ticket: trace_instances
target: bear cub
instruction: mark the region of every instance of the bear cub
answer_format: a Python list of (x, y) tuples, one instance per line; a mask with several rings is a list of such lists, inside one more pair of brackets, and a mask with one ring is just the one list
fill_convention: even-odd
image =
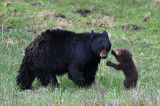
[(138, 79), (138, 72), (134, 62), (132, 59), (132, 54), (126, 49), (117, 49), (117, 54), (113, 49), (111, 52), (113, 56), (114, 54), (114, 56), (117, 60), (119, 63), (120, 64), (116, 64), (111, 61), (109, 61), (105, 64), (108, 66), (110, 66), (116, 69), (117, 70), (123, 70), (124, 76), (125, 74), (124, 86), (128, 89), (132, 87), (135, 87)]
[(18, 85), (23, 89), (30, 89), (31, 85), (35, 78), (39, 79), (42, 85), (45, 86), (49, 84), (53, 86), (57, 86), (59, 85), (56, 77), (57, 75), (61, 75), (68, 74), (69, 79), (71, 80), (77, 85), (81, 87), (88, 86), (92, 84), (95, 80), (95, 77), (100, 59), (104, 59), (107, 58), (107, 55), (110, 50), (111, 46), (111, 43), (108, 37), (108, 34), (105, 30), (101, 33), (96, 33), (93, 31), (91, 32), (77, 33), (70, 31), (58, 29), (54, 29), (52, 30), (48, 30), (42, 33), (33, 41), (29, 44), (25, 50), (25, 55), (20, 66), (17, 77), (16, 76), (17, 85)]

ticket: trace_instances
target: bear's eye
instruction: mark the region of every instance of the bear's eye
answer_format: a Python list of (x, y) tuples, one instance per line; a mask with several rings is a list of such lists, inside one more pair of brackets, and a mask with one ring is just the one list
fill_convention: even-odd
[(104, 50), (103, 49), (101, 46), (98, 51), (100, 52)]
[(104, 47), (101, 47), (100, 50), (104, 50)]

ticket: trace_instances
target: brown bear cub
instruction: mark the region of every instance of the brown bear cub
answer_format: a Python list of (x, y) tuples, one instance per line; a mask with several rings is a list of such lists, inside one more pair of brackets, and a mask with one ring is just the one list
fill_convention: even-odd
[(132, 87), (135, 87), (138, 79), (138, 72), (133, 60), (132, 59), (132, 54), (126, 49), (117, 49), (117, 54), (113, 49), (111, 52), (113, 56), (114, 54), (114, 56), (117, 60), (119, 63), (120, 64), (116, 64), (111, 61), (109, 61), (105, 64), (108, 66), (110, 66), (116, 69), (117, 70), (123, 70), (123, 72), (126, 78), (125, 78), (124, 82), (124, 86), (128, 89)]

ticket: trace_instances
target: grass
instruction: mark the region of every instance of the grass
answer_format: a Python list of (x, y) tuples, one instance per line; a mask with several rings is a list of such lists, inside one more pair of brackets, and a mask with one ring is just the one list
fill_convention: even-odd
[[(160, 10), (159, 12), (160, 3), (155, 5), (155, 0), (114, 0), (110, 1), (102, 0), (61, 0), (43, 0), (38, 6), (30, 5), (34, 2), (38, 2), (38, 0), (1, 0), (0, 5), (0, 77), (0, 105), (125, 105), (129, 106), (134, 105), (144, 106), (145, 105), (156, 106), (160, 105), (160, 29)], [(49, 86), (45, 87), (41, 86), (39, 81), (35, 80), (33, 84), (33, 89), (31, 90), (22, 91), (17, 87), (15, 78), (24, 55), (24, 51), (27, 45), (40, 33), (49, 28), (61, 28), (77, 32), (84, 32), (93, 30), (101, 33), (104, 30), (108, 31), (110, 39), (112, 43), (112, 48), (124, 48), (128, 49), (133, 53), (140, 76), (137, 87), (129, 91), (124, 88), (123, 83), (124, 77), (123, 73), (106, 66), (105, 63), (109, 60), (116, 61), (113, 56), (109, 54), (108, 58), (106, 60), (102, 60), (99, 65), (99, 69), (96, 78), (96, 82), (91, 87), (85, 88), (79, 88), (68, 79), (66, 75), (57, 78), (60, 83), (60, 87), (53, 89)], [(85, 17), (84, 17), (74, 12), (78, 9), (89, 9), (93, 11)], [(133, 24), (144, 28), (138, 30), (130, 29), (124, 30), (121, 25), (131, 25)], [(56, 12), (66, 15), (66, 18), (55, 17)], [(143, 21), (144, 15), (148, 15), (147, 21)]]

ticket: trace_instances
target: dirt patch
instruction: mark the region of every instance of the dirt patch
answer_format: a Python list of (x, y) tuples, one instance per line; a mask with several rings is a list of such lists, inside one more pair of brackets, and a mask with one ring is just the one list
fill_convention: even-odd
[(55, 17), (66, 18), (66, 15), (58, 13), (59, 12), (54, 12), (54, 15)]
[(25, 13), (20, 13), (20, 12), (15, 15), (19, 16), (23, 16), (24, 14)]
[(58, 23), (58, 28), (63, 28), (71, 26), (73, 26), (73, 25), (72, 21), (68, 21), (64, 19), (61, 18)]
[(96, 12), (104, 14), (106, 14), (106, 12), (102, 9), (91, 9), (93, 10), (87, 9), (78, 9), (75, 11), (73, 12), (76, 13), (81, 14), (79, 15), (85, 17), (91, 14), (92, 13)]
[(40, 13), (36, 16), (36, 17), (41, 20), (48, 18), (56, 17), (65, 18), (66, 18), (66, 15), (59, 13), (55, 11), (53, 12), (48, 11), (44, 11)]
[(99, 28), (107, 26), (102, 22), (86, 22), (86, 25), (91, 26), (98, 26)]
[(74, 11), (84, 17), (88, 16), (91, 12), (91, 10), (89, 9), (77, 9), (79, 10)]
[(144, 14), (143, 21), (147, 21), (150, 17), (150, 11), (149, 13), (145, 15)]
[(160, 4), (160, 1), (155, 1), (153, 4), (153, 6), (156, 6)]
[(4, 2), (4, 7), (12, 6), (13, 4), (10, 2), (6, 2), (5, 4)]
[(3, 30), (7, 31), (15, 29), (11, 26), (8, 27)]
[(11, 26), (6, 27), (4, 26), (0, 26), (0, 30), (1, 29), (5, 31), (14, 30), (15, 28)]
[(33, 2), (29, 4), (32, 6), (38, 6), (36, 5), (40, 6), (44, 6), (44, 3), (41, 1), (37, 1), (39, 2)]
[(140, 30), (145, 29), (143, 28), (145, 27), (132, 24), (128, 24), (130, 25), (122, 25), (122, 29), (127, 30)]

